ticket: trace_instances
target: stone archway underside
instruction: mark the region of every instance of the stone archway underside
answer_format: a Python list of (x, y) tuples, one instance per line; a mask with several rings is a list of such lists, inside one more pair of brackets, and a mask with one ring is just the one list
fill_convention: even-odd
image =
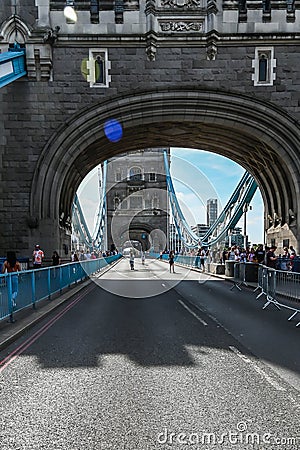
[[(61, 212), (66, 217), (70, 214), (72, 202), (77, 188), (82, 180), (92, 168), (109, 157), (128, 151), (146, 148), (167, 146), (196, 148), (218, 153), (235, 161), (251, 173), (259, 184), (265, 206), (265, 217), (273, 218), (277, 217), (281, 224), (293, 225), (293, 211), (296, 216), (300, 209), (299, 200), (300, 170), (298, 151), (300, 140), (299, 125), (283, 111), (272, 105), (248, 97), (219, 92), (176, 90), (162, 90), (115, 98), (79, 113), (62, 126), (47, 144), (38, 163), (33, 182), (31, 201), (31, 215), (42, 221), (49, 219), (57, 220)], [(118, 143), (111, 143), (104, 134), (104, 122), (112, 118), (117, 119), (123, 126), (123, 137)], [(273, 224), (266, 222), (266, 227)]]

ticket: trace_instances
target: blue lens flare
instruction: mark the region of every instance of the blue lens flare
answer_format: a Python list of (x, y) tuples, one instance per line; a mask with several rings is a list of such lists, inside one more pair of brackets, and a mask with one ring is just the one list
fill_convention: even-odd
[(123, 131), (122, 126), (118, 121), (114, 119), (109, 119), (111, 120), (106, 121), (104, 125), (104, 130), (105, 134), (109, 141), (113, 142), (117, 142), (121, 139), (123, 135)]

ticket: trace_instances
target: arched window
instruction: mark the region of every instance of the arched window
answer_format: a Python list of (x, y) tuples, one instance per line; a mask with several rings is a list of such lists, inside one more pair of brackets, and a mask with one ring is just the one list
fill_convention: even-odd
[(136, 167), (131, 167), (129, 171), (129, 179), (132, 181), (141, 181), (142, 179), (142, 170), (138, 167), (134, 166)]
[(267, 82), (268, 80), (268, 58), (266, 54), (263, 53), (259, 55), (259, 76), (258, 81), (261, 82)]
[(104, 84), (105, 65), (105, 60), (103, 55), (97, 55), (95, 61), (95, 83), (98, 84)]
[(108, 87), (111, 80), (111, 76), (107, 74), (111, 68), (111, 64), (108, 58), (108, 49), (89, 49), (89, 59), (84, 59), (82, 62), (81, 70), (84, 76), (86, 76), (87, 81), (90, 83), (90, 87)]
[(251, 76), (255, 86), (268, 85), (273, 85), (273, 83), (276, 78), (275, 67), (276, 69), (276, 60), (274, 57), (274, 48), (272, 47), (267, 48), (261, 47), (257, 47), (255, 50), (255, 58), (252, 62), (252, 66), (254, 69), (254, 74)]
[(120, 203), (120, 199), (119, 197), (115, 197), (114, 200), (114, 208), (115, 210), (119, 207)]

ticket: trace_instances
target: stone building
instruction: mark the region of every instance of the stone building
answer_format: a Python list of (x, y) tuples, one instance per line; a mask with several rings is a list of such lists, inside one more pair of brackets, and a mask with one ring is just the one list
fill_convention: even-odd
[[(300, 140), (300, 3), (292, 0), (253, 1), (221, 0), (16, 0), (0, 0), (0, 51), (5, 52), (17, 41), (25, 48), (27, 75), (0, 89), (0, 232), (0, 256), (8, 250), (17, 250), (19, 255), (29, 255), (35, 243), (40, 243), (49, 256), (55, 248), (60, 253), (70, 245), (70, 221), (72, 205), (77, 188), (86, 175), (100, 163), (119, 154), (144, 148), (187, 147), (215, 152), (232, 159), (251, 173), (258, 183), (264, 202), (264, 227), (268, 243), (274, 238), (278, 246), (287, 241), (299, 249), (300, 239), (300, 160), (299, 156)], [(111, 142), (104, 133), (105, 123), (112, 118), (119, 120), (123, 130), (122, 140)], [(75, 21), (64, 16), (64, 7), (75, 7)]]
[(107, 205), (107, 243), (109, 249), (122, 249), (129, 240), (139, 242), (139, 249), (144, 251), (152, 249), (157, 252), (165, 250), (167, 243), (167, 238), (169, 217), (165, 168), (164, 163), (164, 152), (169, 153), (169, 149), (147, 149), (126, 153), (108, 160), (107, 165), (106, 197)]
[(218, 200), (216, 199), (208, 199), (207, 202), (207, 224), (210, 228), (217, 219), (218, 215)]

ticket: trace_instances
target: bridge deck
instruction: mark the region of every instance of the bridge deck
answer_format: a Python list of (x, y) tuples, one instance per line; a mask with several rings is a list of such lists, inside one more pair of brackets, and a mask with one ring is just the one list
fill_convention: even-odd
[[(298, 347), (298, 330), (280, 317), (276, 311), (262, 312), (251, 291), (232, 292), (228, 283), (211, 277), (202, 282), (202, 275), (178, 267), (177, 282), (182, 274), (185, 279), (170, 290), (171, 276), (167, 264), (159, 261), (147, 261), (145, 268), (136, 260), (136, 271), (129, 271), (129, 260), (122, 260), (102, 276), (104, 284), (99, 288), (100, 277), (89, 284), (43, 321), (0, 354), (0, 369), (2, 380), (2, 449), (10, 449), (13, 435), (13, 448), (82, 449), (119, 448), (140, 450), (164, 448), (179, 450), (184, 447), (177, 439), (190, 438), (197, 439), (212, 448), (219, 448), (216, 440), (227, 439), (225, 448), (232, 448), (225, 433), (240, 431), (239, 445), (246, 431), (262, 438), (268, 432), (272, 437), (298, 439), (299, 422), (295, 410), (299, 405), (296, 391), (292, 386), (299, 388), (300, 365)], [(140, 287), (160, 285), (163, 291), (154, 297), (126, 298), (101, 287), (112, 286), (112, 282)], [(281, 446), (287, 450), (298, 447), (294, 440)]]

